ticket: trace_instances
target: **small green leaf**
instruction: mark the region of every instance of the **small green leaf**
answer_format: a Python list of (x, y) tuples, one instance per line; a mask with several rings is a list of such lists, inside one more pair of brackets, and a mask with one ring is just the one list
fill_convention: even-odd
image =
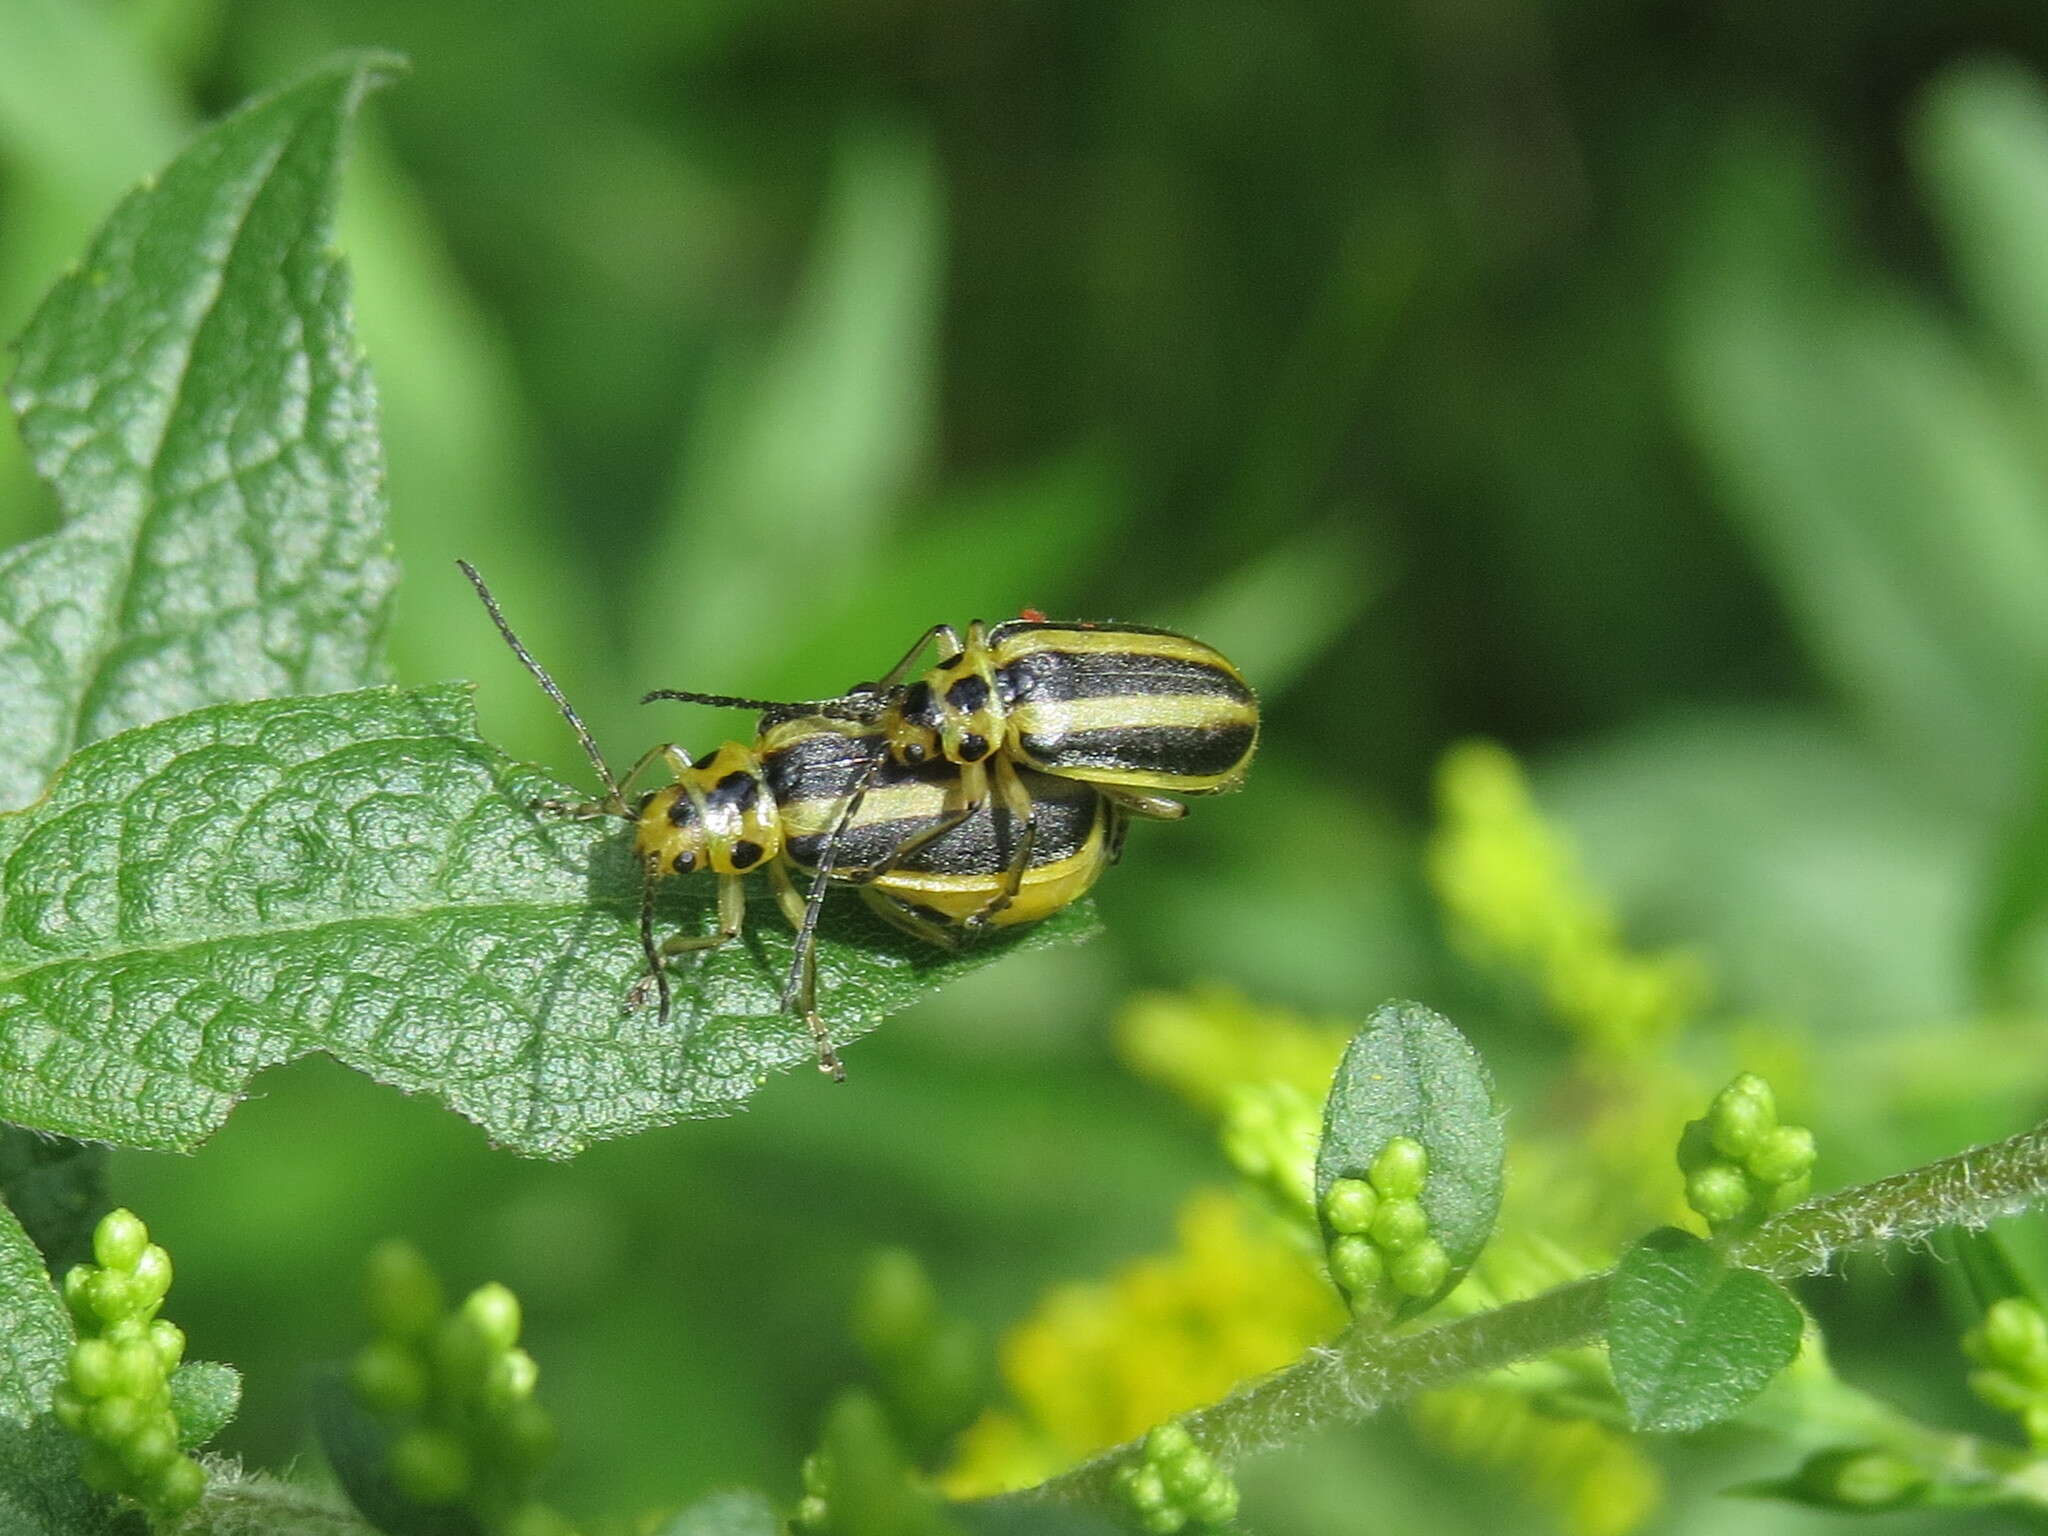
[(734, 1491), (711, 1495), (675, 1515), (658, 1529), (658, 1536), (784, 1536), (785, 1525), (765, 1498), (753, 1491)]
[(172, 1409), (178, 1421), (180, 1446), (187, 1451), (197, 1449), (216, 1437), (236, 1415), (241, 1401), (241, 1373), (228, 1365), (212, 1362), (193, 1362), (182, 1365), (170, 1378)]
[[(1349, 1044), (1329, 1090), (1316, 1166), (1316, 1203), (1319, 1212), (1331, 1185), (1339, 1179), (1365, 1179), (1383, 1148), (1395, 1137), (1412, 1138), (1427, 1152), (1428, 1168), (1420, 1199), (1429, 1220), (1429, 1232), (1452, 1263), (1446, 1282), (1433, 1296), (1415, 1297), (1403, 1304), (1403, 1313), (1418, 1311), (1449, 1289), (1473, 1262), (1490, 1235), (1499, 1207), (1505, 1146), (1501, 1120), (1485, 1066), (1473, 1047), (1447, 1019), (1420, 1004), (1402, 1002), (1383, 1006)], [(1326, 1244), (1337, 1235), (1325, 1226)]]
[(1778, 1282), (1758, 1271), (1728, 1265), (1705, 1241), (1672, 1227), (1643, 1237), (1618, 1263), (1610, 1289), (1608, 1343), (1610, 1370), (1637, 1429), (1659, 1431), (1693, 1431), (1730, 1416), (1765, 1387), (1795, 1356), (1802, 1332), (1802, 1316), (1796, 1303)]
[(0, 762), (0, 806), (28, 803), (76, 745), (213, 702), (360, 686), (376, 680), (393, 567), (385, 536), (371, 385), (349, 328), (346, 280), (329, 240), (345, 128), (364, 92), (391, 73), (392, 60), (361, 55), (342, 58), (220, 123), (118, 206), (82, 263), (54, 288), (24, 332), (10, 394), (32, 462), (55, 490), (66, 521), (56, 532), (0, 556), (0, 707), (9, 722)]
[(0, 1207), (0, 1423), (25, 1426), (47, 1409), (51, 1392), (62, 1376), (73, 1339), (72, 1327), (45, 1268), (42, 1257), (12, 1213)]
[[(621, 825), (552, 821), (528, 809), (534, 799), (575, 793), (480, 742), (467, 689), (443, 686), (218, 706), (117, 736), (78, 752), (35, 808), (0, 819), (0, 1119), (152, 1149), (190, 1147), (219, 1125), (255, 1072), (317, 1049), (407, 1092), (436, 1092), (505, 1145), (533, 1155), (568, 1156), (593, 1140), (735, 1107), (774, 1070), (816, 1059), (807, 1029), (778, 1010), (791, 936), (764, 892), (742, 941), (678, 963), (676, 1016), (663, 1025), (652, 1008), (626, 1013), (622, 999), (642, 965), (635, 926), (640, 879)], [(951, 975), (987, 962), (1007, 941), (952, 956), (899, 934), (842, 895), (830, 902), (819, 954), (819, 1008), (842, 1044)], [(674, 880), (658, 913), (663, 930), (711, 927), (711, 883)], [(1041, 923), (1026, 944), (1088, 931), (1085, 909)]]
[(72, 1265), (91, 1258), (91, 1229), (112, 1206), (105, 1187), (107, 1148), (9, 1126), (0, 1126), (0, 1198), (13, 1212), (43, 1255), (50, 1274), (60, 1278)]

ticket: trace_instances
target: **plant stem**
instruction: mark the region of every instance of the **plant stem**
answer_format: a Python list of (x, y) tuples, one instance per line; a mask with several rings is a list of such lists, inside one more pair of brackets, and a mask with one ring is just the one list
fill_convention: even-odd
[[(1572, 1281), (1535, 1297), (1400, 1337), (1356, 1326), (1295, 1362), (1181, 1419), (1198, 1444), (1226, 1465), (1252, 1453), (1294, 1443), (1321, 1429), (1368, 1418), (1385, 1407), (1456, 1380), (1582, 1343), (1604, 1331), (1607, 1274)], [(2048, 1122), (2024, 1133), (1889, 1177), (1810, 1201), (1767, 1220), (1730, 1257), (1782, 1278), (1818, 1272), (1842, 1249), (1924, 1239), (1946, 1225), (1980, 1226), (2048, 1198)], [(1141, 1455), (1141, 1443), (1133, 1440), (1009, 1499), (1113, 1504), (1115, 1472)]]

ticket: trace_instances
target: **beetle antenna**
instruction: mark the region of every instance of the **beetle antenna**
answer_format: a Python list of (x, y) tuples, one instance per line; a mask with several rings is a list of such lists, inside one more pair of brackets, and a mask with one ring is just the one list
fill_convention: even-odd
[(622, 791), (587, 727), (554, 680), (517, 637), (480, 574), (468, 561), (459, 559), (455, 562), (474, 587), (489, 615), (510, 648), (556, 706), (576, 734), (614, 804), (623, 804)]
[(709, 706), (786, 713), (792, 716), (802, 714), (864, 722), (872, 720), (878, 706), (853, 704), (856, 693), (827, 700), (782, 701), (669, 689), (653, 690), (642, 697), (641, 704), (664, 700), (700, 704)]

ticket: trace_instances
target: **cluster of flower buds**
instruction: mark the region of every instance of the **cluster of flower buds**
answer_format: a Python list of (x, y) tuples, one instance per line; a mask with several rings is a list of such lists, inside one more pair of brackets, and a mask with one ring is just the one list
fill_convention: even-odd
[(85, 1440), (82, 1473), (93, 1488), (129, 1498), (159, 1524), (172, 1523), (199, 1502), (207, 1478), (199, 1463), (183, 1451), (171, 1401), (170, 1377), (182, 1358), (186, 1340), (181, 1330), (157, 1315), (172, 1280), (172, 1267), (164, 1248), (151, 1243), (144, 1223), (127, 1210), (114, 1210), (100, 1221), (92, 1238), (96, 1263), (77, 1264), (65, 1276), (62, 1292), (79, 1334), (70, 1355), (67, 1381), (57, 1388), (52, 1408), (62, 1425)]
[(1808, 1196), (1815, 1157), (1815, 1140), (1807, 1128), (1779, 1124), (1772, 1089), (1762, 1077), (1744, 1072), (1718, 1094), (1705, 1117), (1688, 1123), (1679, 1143), (1678, 1160), (1686, 1179), (1686, 1202), (1717, 1232), (1729, 1225), (1787, 1209)]
[(534, 1397), (538, 1366), (518, 1344), (522, 1321), (519, 1301), (508, 1288), (492, 1282), (476, 1289), (452, 1312), (445, 1309), (440, 1281), (421, 1255), (406, 1243), (387, 1242), (374, 1251), (368, 1268), (366, 1300), (377, 1335), (354, 1359), (349, 1378), (358, 1401), (392, 1429), (387, 1469), (395, 1487), (414, 1503), (429, 1507), (466, 1506), (492, 1536), (570, 1536), (567, 1522), (528, 1493), (534, 1475), (554, 1447), (554, 1426)]
[(1365, 1179), (1341, 1178), (1330, 1184), (1322, 1203), (1322, 1219), (1333, 1234), (1327, 1256), (1331, 1274), (1349, 1298), (1355, 1313), (1387, 1311), (1389, 1305), (1432, 1297), (1443, 1288), (1450, 1274), (1450, 1258), (1432, 1235), (1420, 1196), (1428, 1171), (1427, 1151), (1412, 1138), (1394, 1137), (1379, 1151)]
[(1273, 1081), (1235, 1085), (1226, 1099), (1221, 1137), (1223, 1151), (1240, 1174), (1267, 1190), (1285, 1212), (1307, 1224), (1314, 1219), (1314, 1161), (1322, 1130), (1319, 1109), (1289, 1083)]
[(889, 1417), (913, 1458), (935, 1452), (976, 1417), (989, 1393), (988, 1351), (980, 1331), (966, 1320), (944, 1314), (930, 1280), (916, 1256), (905, 1249), (887, 1249), (872, 1256), (855, 1298), (851, 1319), (853, 1336), (873, 1367)]
[(1144, 1442), (1142, 1460), (1119, 1469), (1116, 1479), (1118, 1490), (1143, 1531), (1168, 1536), (1185, 1530), (1227, 1525), (1236, 1515), (1240, 1497), (1234, 1483), (1195, 1442), (1185, 1427), (1174, 1421), (1153, 1428)]
[(2017, 1297), (2004, 1297), (1988, 1307), (1981, 1324), (1964, 1335), (1963, 1348), (1978, 1367), (1969, 1377), (1972, 1390), (1989, 1405), (2017, 1417), (2034, 1448), (2048, 1448), (2048, 1319), (2036, 1303)]

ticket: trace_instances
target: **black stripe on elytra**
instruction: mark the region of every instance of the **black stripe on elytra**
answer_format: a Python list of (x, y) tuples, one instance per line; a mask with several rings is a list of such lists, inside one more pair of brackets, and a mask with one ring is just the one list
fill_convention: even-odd
[(1095, 770), (1156, 774), (1166, 778), (1204, 778), (1224, 774), (1239, 764), (1252, 749), (1257, 731), (1249, 722), (1210, 727), (1154, 726), (1019, 735), (1018, 753), (1032, 763), (1067, 773)]
[[(910, 873), (991, 876), (1006, 868), (1021, 831), (993, 799), (983, 804), (961, 825), (922, 846), (895, 868)], [(1033, 775), (1030, 780), (1036, 797), (1037, 830), (1030, 867), (1039, 868), (1068, 858), (1084, 849), (1095, 828), (1099, 801), (1095, 791), (1079, 783), (1050, 780)], [(931, 825), (931, 818), (907, 817), (849, 825), (838, 844), (834, 861), (838, 869), (854, 869), (889, 864), (906, 841)], [(827, 834), (822, 832), (788, 837), (784, 851), (802, 868), (815, 869)]]
[[(835, 731), (821, 730), (796, 738), (760, 755), (763, 776), (778, 805), (789, 807), (807, 800), (829, 800), (841, 798), (851, 790), (876, 754), (886, 749), (880, 735), (850, 736)], [(887, 782), (888, 767), (885, 763), (879, 782)]]
[(1245, 703), (1254, 701), (1250, 690), (1226, 668), (1207, 662), (1145, 653), (1035, 650), (1020, 655), (997, 669), (998, 690), (1006, 706), (1028, 703), (1056, 704), (1096, 698), (1138, 696), (1196, 696)]

